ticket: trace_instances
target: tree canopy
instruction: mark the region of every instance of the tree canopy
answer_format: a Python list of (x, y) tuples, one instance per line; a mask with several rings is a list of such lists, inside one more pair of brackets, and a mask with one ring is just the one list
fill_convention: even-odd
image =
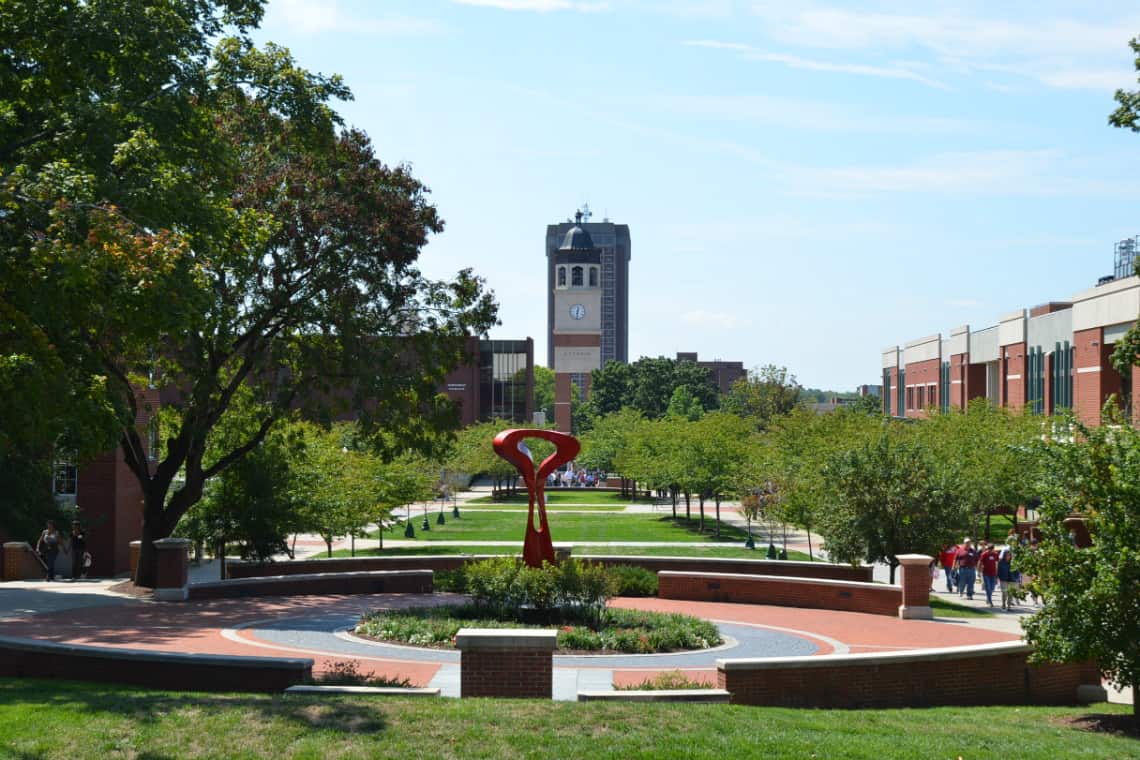
[[(0, 387), (26, 379), (30, 366), (68, 365), (66, 407), (47, 402), (48, 419), (66, 419), (73, 405), (88, 411), (93, 440), (116, 438), (145, 499), (139, 583), (153, 581), (152, 539), (164, 537), (203, 493), (204, 484), (256, 448), (282, 416), (297, 408), (319, 421), (355, 414), (383, 453), (436, 446), (439, 432), (458, 423), (454, 407), (437, 395), (437, 385), (462, 356), (464, 337), (485, 331), (496, 319), (496, 306), (478, 278), (466, 270), (451, 281), (429, 281), (416, 267), (419, 250), (444, 224), (409, 168), (382, 164), (363, 132), (344, 128), (331, 102), (351, 96), (340, 79), (306, 72), (279, 46), (256, 47), (247, 35), (261, 17), (262, 4), (253, 0), (174, 0), (157, 6), (128, 2), (46, 4), (17, 0), (0, 8), (4, 40), (0, 103), (0, 201), (5, 211), (0, 240), (0, 308), (3, 336), (27, 335), (0, 365)], [(210, 439), (243, 388), (259, 402), (260, 415), (249, 436), (221, 452)], [(148, 412), (151, 385), (174, 415), (164, 418), (164, 457), (151, 463), (135, 420)], [(59, 425), (44, 428), (40, 446), (52, 447), (66, 431)], [(0, 414), (18, 414), (5, 403)]]

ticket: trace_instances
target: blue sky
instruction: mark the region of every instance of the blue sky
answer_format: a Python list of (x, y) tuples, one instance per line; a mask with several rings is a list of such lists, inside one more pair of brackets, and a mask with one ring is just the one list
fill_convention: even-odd
[(1133, 3), (823, 3), (661, 0), (494, 0), (428, 1), (270, 0), (260, 38), (286, 45), (308, 69), (344, 75), (356, 98), (340, 108), (349, 123), (367, 130), (385, 162), (410, 162), (448, 224), (424, 251), (423, 271), (441, 278), (469, 265), (486, 279), (500, 301), (502, 323), (492, 337), (535, 337), (537, 360), (546, 358), (544, 226), (568, 218), (581, 203), (632, 229), (630, 357), (698, 350), (702, 357), (787, 366), (805, 385), (842, 389), (879, 380), (881, 348), (965, 324), (984, 328), (1012, 309), (1066, 298), (1112, 270), (1112, 243), (1139, 233), (1140, 136), (1106, 126), (1115, 88), (1138, 86), (1128, 39), (1140, 33), (1140, 8)]

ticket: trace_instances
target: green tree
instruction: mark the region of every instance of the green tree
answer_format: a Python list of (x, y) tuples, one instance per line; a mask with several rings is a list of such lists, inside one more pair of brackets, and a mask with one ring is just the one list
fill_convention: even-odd
[(768, 429), (776, 418), (788, 414), (800, 403), (801, 389), (794, 375), (790, 375), (786, 368), (767, 365), (751, 372), (748, 376), (736, 381), (722, 400), (721, 406), (726, 411), (751, 420), (759, 430)]
[(680, 388), (698, 403), (704, 412), (718, 406), (718, 393), (710, 371), (690, 361), (679, 362), (663, 357), (643, 357), (628, 365), (613, 361), (607, 363), (605, 367), (592, 373), (589, 406), (591, 416), (598, 417), (614, 413), (625, 407), (636, 409), (649, 419), (656, 419), (664, 416), (676, 390)]
[(890, 567), (890, 580), (893, 584), (899, 554), (931, 551), (967, 520), (965, 510), (955, 498), (953, 486), (933, 463), (931, 453), (916, 441), (908, 440), (897, 429), (885, 428), (871, 442), (835, 455), (826, 463), (824, 476), (834, 484), (834, 507), (821, 515), (820, 528), (830, 558), (842, 562), (886, 562)]
[(555, 386), (555, 379), (553, 370), (543, 366), (534, 366), (534, 407), (536, 411), (544, 412), (548, 422), (554, 420)]
[[(166, 536), (202, 494), (206, 483), (255, 449), (280, 419), (297, 407), (323, 422), (352, 410), (367, 430), (384, 429), (388, 455), (412, 446), (429, 450), (457, 419), (456, 409), (435, 394), (447, 370), (461, 361), (464, 336), (482, 332), (495, 321), (495, 304), (470, 271), (449, 282), (429, 282), (416, 267), (419, 250), (443, 224), (408, 168), (382, 165), (363, 132), (342, 129), (330, 102), (350, 96), (339, 78), (316, 75), (298, 67), (283, 48), (254, 46), (247, 35), (260, 19), (262, 4), (254, 0), (177, 0), (157, 6), (127, 2), (46, 4), (15, 0), (0, 6), (0, 26), (5, 36), (0, 73), (0, 201), (5, 211), (0, 262), (0, 314), (40, 341), (18, 354), (50, 367), (52, 355), (73, 366), (75, 396), (103, 416), (110, 409), (126, 464), (141, 486), (145, 505), (138, 582), (154, 583), (153, 540)], [(210, 438), (241, 388), (249, 388), (265, 412), (251, 436), (214, 457)], [(167, 428), (164, 459), (152, 465), (134, 420), (145, 411), (147, 380), (155, 383), (179, 418)]]
[[(1140, 583), (1140, 432), (1122, 423), (1119, 417), (1108, 417), (1100, 428), (1088, 428), (1069, 416), (1058, 428), (1059, 435), (1037, 443), (1044, 465), (1040, 470), (1043, 500), (1039, 511), (1041, 539), (1035, 550), (1021, 556), (1026, 570), (1032, 574), (1046, 601), (1042, 609), (1024, 622), (1027, 640), (1035, 646), (1035, 658), (1056, 661), (1096, 661), (1101, 673), (1122, 687), (1133, 687), (1134, 721), (1140, 726)], [(1076, 512), (1084, 518), (1093, 545), (1081, 549), (1071, 540), (1066, 520)]]

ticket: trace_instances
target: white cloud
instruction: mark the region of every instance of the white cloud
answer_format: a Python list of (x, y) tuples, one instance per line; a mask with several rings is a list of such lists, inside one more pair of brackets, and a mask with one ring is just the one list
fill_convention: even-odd
[(1108, 22), (1093, 23), (1067, 18), (1050, 17), (1044, 8), (1011, 20), (991, 15), (1004, 9), (1002, 5), (986, 5), (984, 12), (970, 12), (959, 9), (924, 14), (871, 12), (791, 2), (755, 3), (752, 11), (762, 22), (765, 35), (778, 42), (805, 48), (856, 51), (880, 54), (920, 51), (931, 53), (939, 65), (967, 74), (977, 69), (992, 70), (999, 68), (1053, 88), (1108, 89), (1129, 84), (1132, 60), (1126, 45), (1129, 30), (1140, 26), (1140, 15), (1121, 16)]
[(728, 312), (710, 311), (702, 309), (696, 309), (682, 313), (681, 318), (684, 323), (698, 327), (730, 330), (749, 326), (751, 322)]
[(443, 30), (438, 23), (428, 19), (400, 16), (377, 18), (355, 16), (345, 12), (336, 0), (275, 0), (267, 5), (266, 26), (280, 25), (287, 27), (291, 32), (299, 34), (319, 34), (332, 32), (386, 35), (403, 35), (433, 33)]
[(842, 73), (862, 76), (913, 81), (934, 88), (947, 89), (943, 83), (921, 74), (906, 66), (897, 64), (881, 66), (850, 62), (831, 62), (783, 53), (772, 52), (739, 43), (710, 40), (695, 40), (684, 42), (688, 46), (734, 51), (739, 53), (747, 60), (776, 63), (795, 69)]
[(609, 6), (607, 2), (581, 2), (574, 0), (452, 0), (458, 4), (512, 11), (551, 12), (556, 11), (599, 12), (607, 10)]

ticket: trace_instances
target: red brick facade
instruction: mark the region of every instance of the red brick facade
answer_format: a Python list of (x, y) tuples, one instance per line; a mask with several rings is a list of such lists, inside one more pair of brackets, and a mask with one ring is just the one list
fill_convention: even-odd
[(940, 403), (939, 394), (941, 375), (941, 366), (938, 358), (910, 363), (905, 366), (905, 397), (908, 402), (907, 417), (925, 417), (929, 408), (939, 408)]
[(1111, 366), (1112, 345), (1104, 345), (1102, 327), (1074, 332), (1074, 366), (1073, 389), (1075, 412), (1081, 421), (1090, 425), (1099, 425), (1102, 406), (1111, 394), (1121, 395), (1123, 388), (1122, 376)]
[(999, 401), (1001, 405), (1016, 411), (1021, 409), (1026, 404), (1026, 346), (1025, 342), (1020, 342), (1001, 347), (999, 355), (999, 376), (1000, 380)]
[(463, 652), (460, 667), (461, 697), (539, 698), (551, 699), (553, 690), (552, 652), (520, 652), (508, 650)]

